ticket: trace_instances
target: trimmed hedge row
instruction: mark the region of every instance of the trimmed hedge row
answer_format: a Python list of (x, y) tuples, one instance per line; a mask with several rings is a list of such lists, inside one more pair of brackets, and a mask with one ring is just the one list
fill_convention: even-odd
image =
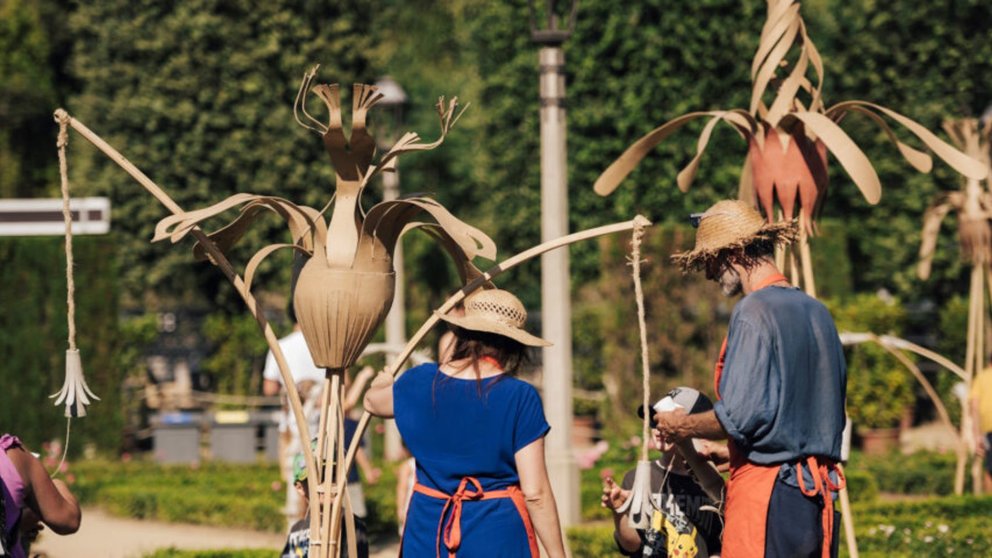
[[(909, 502), (904, 501), (867, 504), (857, 504), (853, 506), (859, 552), (863, 558), (939, 556), (992, 556), (992, 524), (987, 520), (992, 514), (992, 496), (979, 497), (945, 497)], [(591, 558), (614, 555), (616, 551), (612, 535), (612, 525), (606, 522), (569, 529), (568, 536), (573, 558)], [(846, 547), (842, 542), (840, 556), (847, 556)]]
[(195, 467), (182, 465), (168, 466), (136, 461), (127, 463), (96, 460), (75, 463), (72, 470), (77, 479), (72, 489), (81, 503), (101, 506), (112, 514), (141, 519), (154, 519), (175, 522), (240, 527), (272, 532), (283, 532), (285, 525), (282, 509), (284, 502), (284, 489), (279, 480), (278, 468), (273, 465), (255, 465), (241, 466), (210, 463)]

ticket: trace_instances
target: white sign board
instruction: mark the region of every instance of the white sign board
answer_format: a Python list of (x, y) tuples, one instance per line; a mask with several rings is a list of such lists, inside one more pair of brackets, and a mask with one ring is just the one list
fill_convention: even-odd
[[(61, 198), (51, 199), (40, 199), (0, 199), (0, 236), (45, 236), (65, 234), (65, 225), (63, 213), (63, 202)], [(102, 197), (70, 198), (70, 210), (72, 217), (72, 235), (84, 235), (107, 234), (110, 229), (110, 199)]]

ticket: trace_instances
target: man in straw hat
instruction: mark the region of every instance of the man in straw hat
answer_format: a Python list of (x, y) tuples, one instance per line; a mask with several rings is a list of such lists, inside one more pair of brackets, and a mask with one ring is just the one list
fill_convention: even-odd
[(730, 470), (725, 515), (723, 557), (836, 556), (838, 539), (833, 501), (844, 480), (838, 467), (845, 416), (846, 368), (841, 344), (831, 316), (821, 303), (790, 285), (773, 261), (775, 246), (792, 241), (797, 233), (794, 222), (768, 224), (753, 207), (741, 201), (722, 201), (691, 218), (698, 231), (694, 250), (672, 256), (685, 270), (705, 270), (708, 279), (718, 281), (726, 295), (745, 294), (734, 309), (715, 373), (717, 398), (713, 411), (691, 415), (680, 411), (655, 414), (659, 429), (668, 438), (728, 439)]

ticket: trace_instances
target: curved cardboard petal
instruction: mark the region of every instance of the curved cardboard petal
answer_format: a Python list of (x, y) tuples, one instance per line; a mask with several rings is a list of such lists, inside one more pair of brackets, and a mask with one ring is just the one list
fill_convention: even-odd
[(861, 191), (867, 201), (873, 205), (879, 202), (881, 194), (881, 186), (878, 176), (868, 158), (846, 133), (829, 118), (823, 114), (807, 112), (796, 112), (789, 115), (802, 121), (808, 130), (816, 135), (836, 158)]

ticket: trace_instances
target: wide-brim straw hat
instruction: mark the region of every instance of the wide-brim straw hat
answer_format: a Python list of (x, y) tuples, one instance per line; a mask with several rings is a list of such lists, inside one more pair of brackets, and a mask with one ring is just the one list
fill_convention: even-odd
[(756, 241), (766, 240), (781, 244), (789, 243), (795, 240), (799, 234), (797, 224), (794, 220), (769, 223), (750, 205), (740, 200), (725, 200), (716, 203), (700, 216), (694, 250), (675, 254), (671, 259), (685, 271), (702, 269), (710, 261), (725, 251), (744, 248)]
[(513, 339), (525, 345), (538, 347), (551, 346), (550, 342), (529, 333), (523, 329), (527, 317), (527, 313), (522, 303), (510, 292), (499, 289), (489, 289), (479, 291), (467, 297), (464, 303), (464, 316), (439, 314), (439, 318), (453, 325), (467, 330), (493, 333)]

